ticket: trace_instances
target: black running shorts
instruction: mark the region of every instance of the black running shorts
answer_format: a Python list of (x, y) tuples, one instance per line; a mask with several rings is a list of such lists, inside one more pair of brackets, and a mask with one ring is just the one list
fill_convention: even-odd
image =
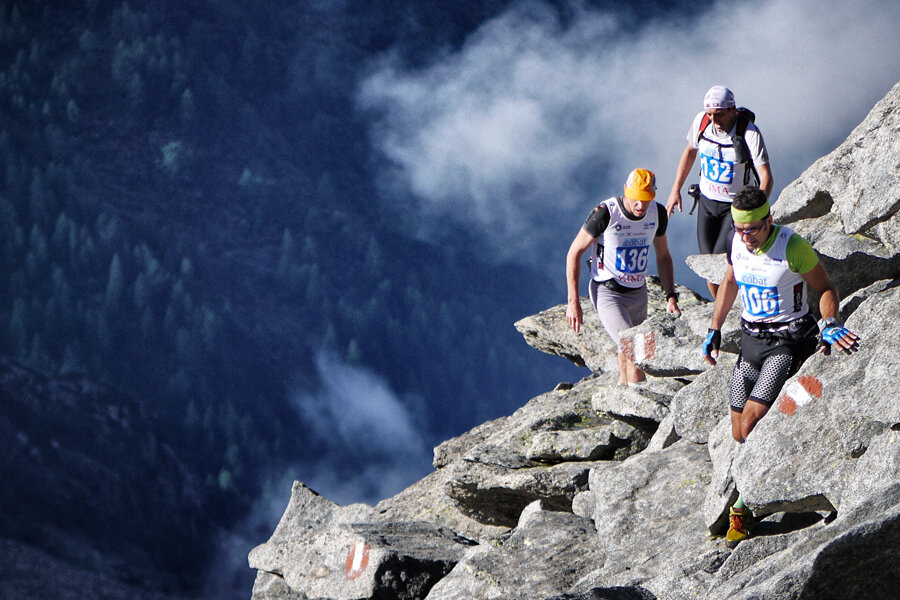
[(697, 233), (699, 254), (718, 254), (727, 252), (732, 236), (732, 228), (733, 220), (731, 214), (731, 203), (715, 201), (701, 195), (698, 202)]

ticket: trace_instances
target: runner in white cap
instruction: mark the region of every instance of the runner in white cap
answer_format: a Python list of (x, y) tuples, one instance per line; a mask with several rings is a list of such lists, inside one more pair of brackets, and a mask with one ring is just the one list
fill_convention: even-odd
[[(767, 151), (762, 135), (751, 119), (738, 113), (733, 93), (725, 86), (712, 86), (704, 96), (704, 110), (696, 115), (687, 135), (687, 144), (680, 159), (667, 203), (667, 214), (671, 217), (676, 207), (682, 211), (681, 189), (700, 153), (700, 190), (697, 230), (698, 247), (700, 254), (725, 253), (731, 230), (730, 204), (734, 196), (747, 186), (757, 186), (764, 191), (767, 197), (771, 194), (773, 182)], [(718, 284), (708, 283), (710, 292), (715, 299)]]
[(605, 329), (616, 344), (619, 369), (619, 385), (636, 385), (645, 380), (645, 374), (624, 354), (619, 335), (623, 331), (646, 320), (648, 299), (645, 278), (648, 272), (649, 248), (653, 246), (660, 279), (667, 296), (667, 313), (680, 312), (675, 290), (673, 261), (666, 240), (667, 215), (664, 206), (654, 201), (656, 188), (655, 175), (647, 169), (634, 169), (625, 183), (623, 196), (610, 198), (593, 210), (571, 245), (566, 258), (566, 272), (568, 299), (566, 317), (569, 324), (578, 333), (584, 321), (578, 293), (582, 255), (591, 248), (591, 268), (590, 297)]

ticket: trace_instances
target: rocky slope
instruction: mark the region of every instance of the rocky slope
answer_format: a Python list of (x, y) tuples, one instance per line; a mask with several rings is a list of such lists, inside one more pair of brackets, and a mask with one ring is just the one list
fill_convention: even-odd
[[(594, 317), (579, 336), (567, 330), (562, 307), (555, 307), (515, 324), (532, 346), (589, 367), (593, 375), (536, 397), (512, 415), (485, 424), (436, 448), (433, 473), (403, 492), (374, 506), (338, 506), (297, 482), (285, 514), (270, 540), (250, 552), (250, 566), (258, 571), (253, 599), (548, 599), (745, 599), (898, 598), (900, 587), (900, 395), (900, 342), (895, 334), (900, 296), (900, 91), (899, 83), (836, 150), (816, 163), (782, 192), (773, 210), (777, 221), (789, 224), (812, 241), (842, 293), (842, 315), (848, 327), (863, 337), (862, 350), (853, 356), (813, 356), (785, 386), (778, 402), (740, 448), (731, 438), (727, 412), (728, 381), (734, 354), (709, 369), (698, 354), (713, 307), (682, 289), (682, 316), (664, 314), (658, 283), (652, 286), (652, 317), (626, 334), (627, 348), (651, 377), (646, 389), (616, 387), (613, 350)], [(754, 536), (731, 551), (721, 541), (728, 508), (739, 490), (760, 521)], [(720, 257), (692, 257), (688, 263), (703, 276), (716, 277), (724, 268)], [(723, 351), (736, 352), (738, 320), (735, 310), (723, 331)]]

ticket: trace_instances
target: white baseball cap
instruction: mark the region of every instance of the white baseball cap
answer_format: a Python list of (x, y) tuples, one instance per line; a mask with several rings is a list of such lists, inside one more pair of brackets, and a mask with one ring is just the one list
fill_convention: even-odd
[(730, 108), (735, 106), (734, 94), (727, 88), (723, 86), (714, 86), (706, 92), (704, 99), (704, 110), (710, 110)]

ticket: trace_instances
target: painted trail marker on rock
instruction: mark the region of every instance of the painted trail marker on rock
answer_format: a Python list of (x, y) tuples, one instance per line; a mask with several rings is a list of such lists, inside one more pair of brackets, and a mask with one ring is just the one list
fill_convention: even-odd
[(631, 336), (624, 337), (621, 341), (624, 355), (633, 362), (653, 359), (655, 356), (655, 337), (653, 331), (648, 332)]
[(787, 385), (779, 401), (779, 410), (787, 416), (791, 416), (796, 412), (797, 408), (804, 406), (815, 399), (819, 399), (822, 397), (823, 387), (821, 381), (810, 375), (804, 375)]
[(369, 555), (369, 545), (360, 541), (350, 547), (346, 561), (345, 568), (345, 577), (349, 580), (354, 580), (364, 573), (368, 565)]

